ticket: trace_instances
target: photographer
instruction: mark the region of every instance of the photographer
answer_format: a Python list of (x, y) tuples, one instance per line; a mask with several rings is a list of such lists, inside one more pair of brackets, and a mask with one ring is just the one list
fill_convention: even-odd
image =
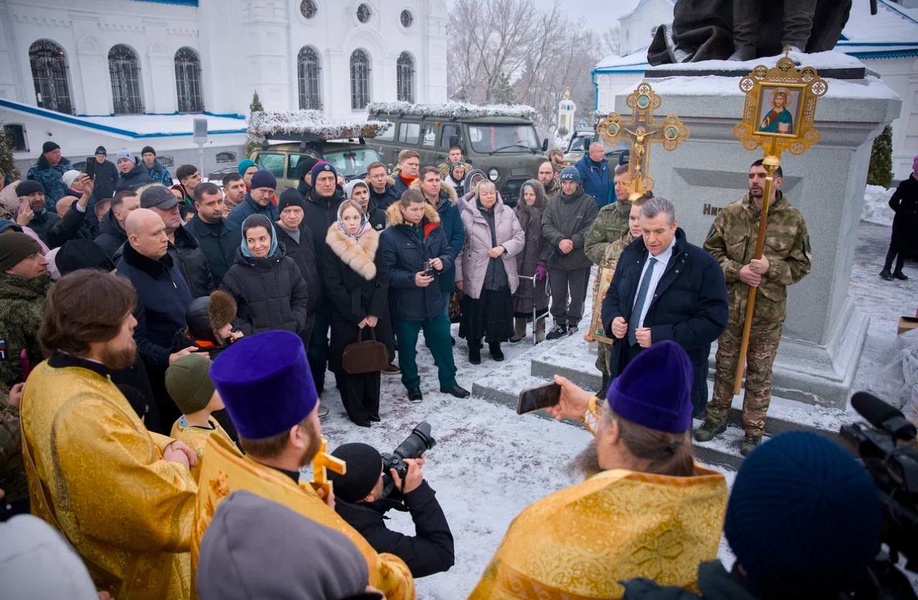
[[(360, 533), (378, 553), (392, 553), (404, 560), (415, 578), (426, 576), (449, 569), (454, 563), (454, 541), (444, 514), (436, 499), (434, 491), (423, 478), (421, 468), (425, 459), (403, 459), (407, 467), (407, 474), (403, 481), (394, 468), (389, 471), (396, 491), (388, 497), (384, 497), (384, 481), (381, 471), (383, 463), (380, 453), (371, 446), (360, 443), (349, 443), (339, 447), (331, 454), (347, 463), (347, 473), (342, 476), (330, 472), (329, 477), (334, 482), (335, 508), (339, 515)], [(384, 523), (385, 513), (391, 508), (410, 512), (418, 535), (411, 537), (388, 529)]]

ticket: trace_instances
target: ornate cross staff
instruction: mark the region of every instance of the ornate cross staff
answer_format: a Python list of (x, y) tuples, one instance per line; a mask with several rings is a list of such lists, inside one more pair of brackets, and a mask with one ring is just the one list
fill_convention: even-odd
[(327, 471), (330, 470), (340, 475), (346, 474), (346, 463), (326, 452), (328, 445), (327, 440), (323, 438), (320, 449), (312, 461), (313, 478), (310, 483), (317, 491), (321, 490), (326, 498), (332, 490), (332, 482), (327, 479)]
[[(827, 93), (828, 84), (818, 76), (816, 69), (809, 67), (798, 69), (789, 55), (790, 47), (785, 47), (785, 56), (779, 59), (775, 67), (770, 69), (763, 65), (756, 66), (751, 73), (740, 80), (739, 86), (746, 96), (742, 121), (734, 127), (734, 136), (739, 139), (747, 150), (753, 151), (761, 147), (763, 151), (763, 166), (766, 172), (766, 178), (754, 258), (759, 259), (763, 253), (769, 207), (773, 190), (773, 175), (780, 166), (780, 155), (785, 149), (796, 155), (804, 153), (807, 148), (818, 143), (820, 139), (819, 131), (813, 126), (817, 99)], [(741, 392), (751, 332), (757, 289), (751, 286), (748, 291), (744, 328), (734, 383), (734, 396)]]
[(631, 191), (633, 195), (641, 195), (653, 189), (654, 183), (649, 174), (650, 154), (653, 143), (661, 143), (664, 149), (671, 151), (689, 137), (689, 131), (678, 116), (668, 115), (661, 121), (654, 120), (653, 111), (661, 105), (661, 99), (646, 82), (642, 82), (627, 98), (627, 105), (633, 109), (630, 122), (623, 122), (619, 113), (610, 113), (597, 124), (596, 131), (609, 145), (614, 145), (627, 135), (631, 143), (629, 165), (629, 174), (631, 178)]

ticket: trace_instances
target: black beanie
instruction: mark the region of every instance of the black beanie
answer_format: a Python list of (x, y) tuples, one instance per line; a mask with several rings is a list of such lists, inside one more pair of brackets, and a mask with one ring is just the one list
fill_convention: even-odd
[(339, 475), (330, 471), (328, 473), (329, 478), (333, 483), (333, 489), (335, 496), (347, 502), (353, 503), (363, 499), (371, 492), (381, 476), (382, 470), (382, 458), (378, 451), (371, 446), (361, 443), (348, 443), (338, 447), (330, 454), (346, 462), (346, 475)]
[(0, 272), (5, 271), (17, 265), (23, 260), (36, 253), (41, 251), (40, 244), (27, 234), (14, 231), (9, 231), (0, 235)]
[(36, 192), (46, 193), (43, 185), (40, 181), (26, 179), (28, 180), (20, 181), (16, 188), (16, 195), (21, 197), (24, 196), (28, 196)]
[(286, 207), (295, 206), (305, 210), (305, 201), (298, 191), (293, 189), (288, 189), (283, 192), (278, 199), (278, 212), (282, 212)]
[(54, 142), (49, 140), (44, 143), (42, 147), (42, 154), (46, 153), (51, 152), (60, 148), (58, 144)]
[(154, 149), (150, 146), (146, 146), (142, 148), (141, 152), (141, 156), (147, 153), (152, 153), (156, 157), (156, 153)]

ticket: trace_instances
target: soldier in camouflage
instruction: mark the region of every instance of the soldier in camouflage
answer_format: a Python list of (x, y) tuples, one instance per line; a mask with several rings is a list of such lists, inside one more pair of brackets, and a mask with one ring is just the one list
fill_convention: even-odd
[(763, 258), (753, 259), (757, 238), (766, 173), (760, 159), (750, 166), (748, 178), (749, 195), (727, 206), (716, 217), (704, 248), (716, 258), (724, 270), (729, 300), (729, 322), (727, 328), (718, 340), (713, 397), (707, 406), (707, 417), (695, 434), (696, 441), (708, 441), (724, 431), (733, 396), (733, 386), (742, 336), (749, 287), (758, 288), (746, 364), (745, 390), (742, 419), (745, 433), (740, 452), (745, 456), (759, 444), (764, 431), (767, 410), (771, 399), (772, 367), (780, 340), (782, 327), (786, 314), (786, 287), (803, 279), (810, 271), (812, 258), (806, 223), (801, 213), (791, 205), (779, 190), (783, 175), (780, 166), (774, 174), (774, 197), (769, 207)]
[[(624, 248), (641, 236), (640, 219), (640, 206), (645, 202), (645, 196), (640, 196), (632, 204), (621, 200), (600, 210), (599, 215), (587, 235), (585, 243), (585, 251), (589, 259), (602, 268), (615, 269), (619, 258)], [(596, 366), (602, 376), (602, 386), (599, 397), (604, 397), (610, 381), (609, 363), (611, 348), (611, 344), (594, 337), (592, 328), (588, 328), (584, 336), (585, 341), (598, 343)], [(606, 241), (620, 230), (616, 220), (610, 216), (622, 207), (628, 207), (629, 213), (627, 224), (628, 228), (621, 232), (618, 238), (611, 242)], [(601, 307), (609, 286), (600, 290), (600, 276), (594, 277), (593, 295), (594, 311)], [(627, 175), (627, 166), (624, 171)]]

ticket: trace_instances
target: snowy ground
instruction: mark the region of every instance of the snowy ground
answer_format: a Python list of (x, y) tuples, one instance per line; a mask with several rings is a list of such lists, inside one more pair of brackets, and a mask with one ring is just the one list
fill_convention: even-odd
[[(390, 452), (408, 435), (416, 423), (425, 420), (431, 423), (437, 446), (426, 455), (425, 476), (435, 490), (450, 523), (456, 542), (456, 565), (448, 572), (418, 580), (419, 598), (450, 600), (467, 597), (500, 542), (511, 520), (528, 504), (579, 479), (566, 470), (570, 460), (586, 446), (590, 435), (583, 429), (533, 416), (517, 416), (510, 408), (474, 398), (458, 400), (438, 392), (436, 371), (428, 352), (418, 345), (424, 401), (418, 405), (409, 403), (399, 377), (384, 377), (381, 407), (382, 422), (369, 429), (357, 428), (348, 421), (331, 380), (324, 401), (331, 411), (323, 420), (324, 433), (332, 448), (342, 443), (361, 441)], [(908, 263), (905, 270), (913, 278), (907, 282), (883, 282), (878, 276), (889, 240), (889, 227), (862, 222), (859, 229), (850, 292), (856, 304), (872, 318), (854, 389), (866, 389), (893, 345), (899, 314), (913, 314), (918, 304), (918, 264)], [(468, 364), (466, 343), (458, 338), (455, 350), (459, 384), (471, 390), (473, 382), (500, 367), (485, 354), (480, 367)], [(508, 361), (526, 360), (532, 344), (524, 343), (504, 348)], [(410, 518), (397, 513), (389, 526), (413, 534)], [(875, 217), (881, 217), (882, 194), (869, 190), (867, 196)], [(591, 366), (596, 356), (587, 353), (584, 343), (584, 360)], [(722, 541), (721, 556), (729, 561), (730, 553)], [(728, 480), (732, 483), (734, 473), (727, 472)]]

